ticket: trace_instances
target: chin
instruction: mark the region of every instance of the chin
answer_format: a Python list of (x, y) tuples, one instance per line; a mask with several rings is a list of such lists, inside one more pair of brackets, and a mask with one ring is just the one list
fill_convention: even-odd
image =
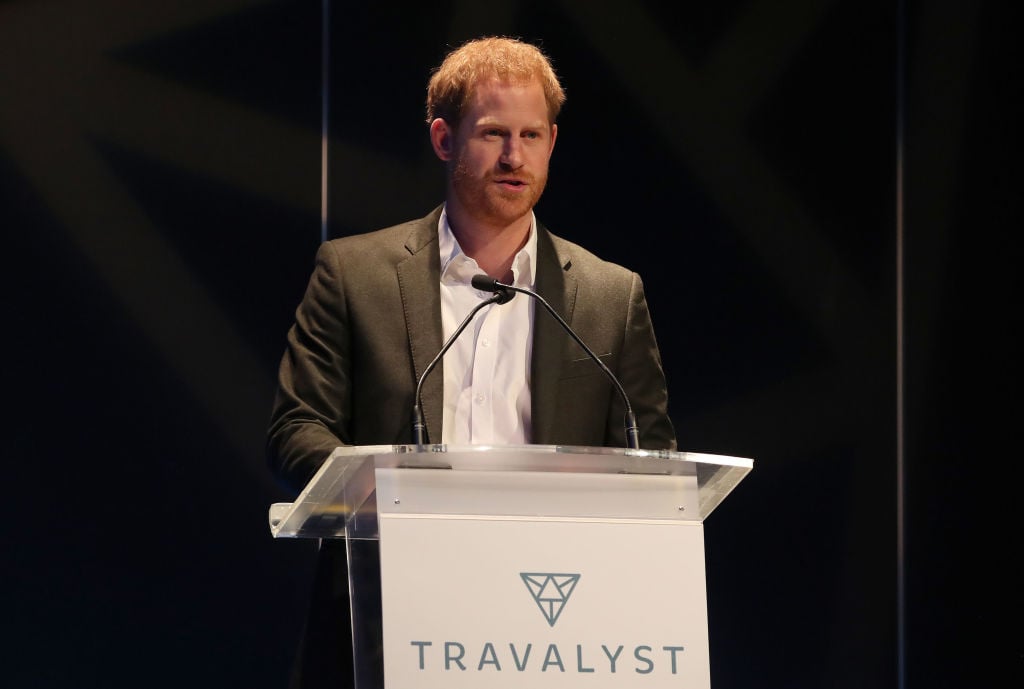
[(503, 196), (489, 199), (488, 208), (489, 215), (495, 218), (500, 218), (507, 223), (510, 223), (520, 219), (531, 212), (539, 199), (539, 195), (531, 195), (520, 197), (511, 197)]
[(497, 206), (492, 205), (488, 210), (488, 214), (491, 219), (505, 225), (511, 224), (521, 219), (529, 214), (533, 207), (532, 203), (516, 203)]

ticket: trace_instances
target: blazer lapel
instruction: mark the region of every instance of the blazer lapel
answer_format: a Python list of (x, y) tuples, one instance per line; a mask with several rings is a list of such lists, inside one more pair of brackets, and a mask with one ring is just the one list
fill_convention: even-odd
[[(561, 373), (562, 362), (568, 357), (570, 337), (542, 305), (536, 303), (535, 308), (531, 376), (532, 443), (549, 445), (558, 402), (558, 383)], [(560, 251), (556, 241), (549, 232), (538, 223), (537, 265), (536, 290), (565, 321), (571, 324), (577, 289), (577, 282), (571, 271), (571, 258), (567, 252)]]
[[(412, 383), (414, 395), (416, 383), (443, 345), (442, 336), (439, 290), (440, 270), (440, 259), (437, 246), (437, 228), (441, 209), (439, 208), (423, 219), (416, 222), (405, 244), (411, 255), (396, 266), (415, 377)], [(421, 397), (428, 437), (431, 443), (439, 443), (442, 437), (443, 383), (442, 363), (440, 361), (424, 382)]]

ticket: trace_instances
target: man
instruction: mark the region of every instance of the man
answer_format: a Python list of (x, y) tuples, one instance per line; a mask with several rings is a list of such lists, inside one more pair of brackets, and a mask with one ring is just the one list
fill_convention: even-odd
[[(447, 168), (445, 204), (424, 218), (372, 233), (329, 241), (320, 247), (314, 272), (288, 337), (268, 438), (268, 457), (275, 472), (296, 489), (303, 487), (336, 446), (411, 442), (414, 395), (419, 377), (470, 309), (491, 295), (474, 290), (469, 281), (478, 273), (540, 293), (621, 380), (637, 417), (641, 448), (675, 449), (674, 431), (667, 415), (667, 391), (640, 277), (546, 231), (532, 212), (543, 191), (558, 131), (555, 120), (565, 96), (547, 58), (534, 46), (502, 37), (469, 42), (447, 57), (428, 85), (427, 110), (432, 149)], [(626, 446), (623, 403), (603, 372), (543, 309), (535, 310), (533, 300), (521, 294), (507, 304), (486, 306), (422, 387), (424, 416), (430, 442)], [(323, 624), (346, 625), (348, 612), (340, 603), (331, 612), (314, 602), (314, 618), (307, 632), (305, 663), (310, 665), (314, 645), (341, 650), (344, 639), (322, 631)], [(342, 555), (321, 573), (318, 589), (341, 576)]]

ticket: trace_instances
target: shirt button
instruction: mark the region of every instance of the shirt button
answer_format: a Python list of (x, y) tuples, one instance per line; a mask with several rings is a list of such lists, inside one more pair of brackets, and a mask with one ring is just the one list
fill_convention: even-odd
[(477, 405), (478, 404), (483, 404), (485, 400), (485, 395), (481, 394), (477, 394), (474, 399)]
[(490, 340), (484, 337), (481, 341), (481, 346), (485, 348), (490, 347)]

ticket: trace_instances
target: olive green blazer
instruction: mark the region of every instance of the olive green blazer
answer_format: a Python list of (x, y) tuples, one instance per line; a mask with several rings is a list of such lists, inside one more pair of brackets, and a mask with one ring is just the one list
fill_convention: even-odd
[[(335, 447), (341, 445), (402, 444), (412, 442), (412, 406), (417, 379), (443, 346), (439, 290), (438, 207), (429, 216), (379, 231), (331, 240), (321, 245), (310, 281), (287, 338), (267, 440), (268, 459), (276, 474), (297, 490), (304, 486)], [(637, 417), (642, 449), (675, 449), (675, 435), (667, 413), (667, 388), (640, 277), (548, 232), (538, 223), (536, 291), (554, 308), (621, 381)], [(625, 446), (624, 409), (616, 390), (599, 368), (539, 303), (536, 308), (531, 375), (533, 443), (584, 446)], [(443, 360), (424, 382), (421, 398), (430, 442), (440, 442), (443, 398)]]

